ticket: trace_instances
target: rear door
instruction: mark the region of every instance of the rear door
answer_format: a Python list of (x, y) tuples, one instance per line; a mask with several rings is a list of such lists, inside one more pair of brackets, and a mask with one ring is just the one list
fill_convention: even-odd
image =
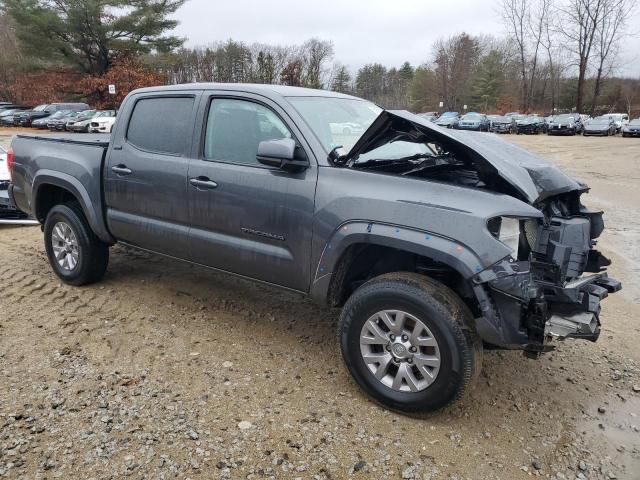
[(131, 99), (122, 115), (123, 122), (116, 123), (116, 131), (112, 138), (104, 175), (108, 227), (117, 239), (146, 249), (189, 260), (188, 245), (189, 216), (187, 197), (187, 175), (195, 118), (195, 114), (199, 92), (181, 91), (177, 94), (139, 95)]
[[(191, 250), (194, 262), (298, 290), (306, 290), (309, 284), (310, 256), (317, 166), (309, 148), (296, 126), (277, 104), (259, 95), (224, 92), (217, 94), (206, 93), (201, 100), (200, 122), (204, 125), (198, 150), (194, 152), (188, 173), (189, 183), (188, 189), (191, 224)], [(259, 141), (292, 137), (298, 145), (298, 153), (308, 158), (310, 165), (304, 172), (290, 173), (262, 165), (255, 160)]]

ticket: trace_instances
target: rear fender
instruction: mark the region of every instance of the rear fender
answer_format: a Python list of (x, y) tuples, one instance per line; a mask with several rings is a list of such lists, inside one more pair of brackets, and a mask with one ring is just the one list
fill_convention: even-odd
[(108, 231), (105, 224), (101, 208), (102, 202), (100, 198), (96, 199), (92, 199), (84, 185), (75, 177), (65, 173), (44, 169), (46, 170), (39, 170), (34, 178), (32, 189), (33, 193), (32, 206), (35, 218), (44, 222), (44, 219), (38, 201), (38, 195), (43, 191), (45, 186), (55, 186), (65, 190), (75, 197), (81, 207), (84, 214), (93, 232), (103, 241), (107, 243), (114, 243), (115, 241)]

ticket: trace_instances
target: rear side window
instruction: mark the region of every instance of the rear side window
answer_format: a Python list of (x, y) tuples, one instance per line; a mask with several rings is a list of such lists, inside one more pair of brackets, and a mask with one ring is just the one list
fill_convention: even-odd
[(190, 137), (189, 132), (194, 102), (194, 97), (166, 97), (162, 98), (148, 98), (137, 101), (130, 119), (127, 135), (127, 140), (136, 147), (148, 151), (178, 155), (185, 154)]

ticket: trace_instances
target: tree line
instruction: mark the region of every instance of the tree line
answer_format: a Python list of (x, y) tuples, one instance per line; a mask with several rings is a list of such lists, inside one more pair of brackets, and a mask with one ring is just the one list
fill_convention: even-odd
[[(425, 46), (425, 60), (420, 66), (400, 61), (394, 66), (372, 63), (353, 70), (337, 61), (332, 41), (312, 38), (299, 45), (248, 44), (237, 40), (229, 40), (204, 47), (184, 47), (184, 40), (169, 34), (177, 23), (169, 18), (186, 0), (139, 0), (132, 5), (123, 0), (0, 0), (0, 97), (34, 101), (38, 95), (83, 96), (97, 104), (116, 101), (106, 93), (106, 81), (119, 83), (124, 90), (154, 83), (218, 82), (243, 82), (299, 86), (328, 89), (367, 98), (387, 108), (403, 108), (418, 112), (443, 110), (496, 112), (510, 110), (546, 112), (571, 110), (594, 114), (613, 110), (632, 111), (640, 108), (640, 79), (616, 77), (622, 48), (629, 33), (629, 22), (635, 9), (635, 0), (496, 0), (506, 33), (501, 36), (455, 33)], [(65, 85), (65, 77), (74, 79)]]

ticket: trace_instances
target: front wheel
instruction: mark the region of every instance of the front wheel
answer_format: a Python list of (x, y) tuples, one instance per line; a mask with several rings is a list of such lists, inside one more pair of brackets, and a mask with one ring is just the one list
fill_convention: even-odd
[(391, 409), (406, 413), (425, 413), (437, 410), (460, 398), (468, 389), (481, 368), (482, 344), (470, 327), (472, 319), (470, 311), (458, 296), (442, 284), (421, 275), (401, 272), (379, 276), (359, 288), (347, 301), (340, 316), (338, 334), (345, 363), (356, 382), (373, 399)]
[(97, 238), (91, 229), (80, 207), (76, 204), (55, 205), (47, 215), (44, 226), (45, 249), (50, 263), (57, 276), (66, 283), (77, 286), (92, 283), (102, 278), (108, 265), (109, 251), (108, 245)]

